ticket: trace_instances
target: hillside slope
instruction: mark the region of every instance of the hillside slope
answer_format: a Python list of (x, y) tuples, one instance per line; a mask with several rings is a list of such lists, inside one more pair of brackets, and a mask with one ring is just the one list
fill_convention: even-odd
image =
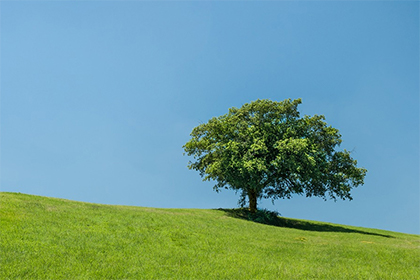
[(286, 227), (264, 225), (233, 217), (225, 210), (165, 209), (102, 205), (13, 193), (0, 193), (0, 279), (214, 279), (416, 279), (420, 274), (419, 236), (379, 230), (288, 219), (281, 219)]

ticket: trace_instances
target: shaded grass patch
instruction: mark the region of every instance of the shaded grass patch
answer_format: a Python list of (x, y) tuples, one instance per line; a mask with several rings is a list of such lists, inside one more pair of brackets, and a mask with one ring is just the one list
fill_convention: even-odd
[(389, 238), (396, 238), (391, 235), (372, 232), (354, 229), (347, 227), (326, 223), (309, 221), (287, 218), (281, 217), (279, 213), (274, 211), (270, 211), (265, 209), (259, 209), (254, 213), (250, 212), (248, 208), (228, 209), (224, 209), (220, 208), (216, 210), (225, 212), (229, 216), (235, 218), (278, 227), (291, 228), (303, 230), (307, 231), (328, 232), (358, 233), (362, 234), (373, 235)]

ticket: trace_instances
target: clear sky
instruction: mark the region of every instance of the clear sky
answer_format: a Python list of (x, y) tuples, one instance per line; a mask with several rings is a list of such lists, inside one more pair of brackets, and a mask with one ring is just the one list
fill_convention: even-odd
[(177, 208), (236, 208), (238, 197), (233, 191), (213, 192), (211, 182), (202, 182), (198, 172), (187, 170), (188, 157), (183, 155), (182, 147), (194, 127), (214, 116), (225, 114), (228, 108), (263, 98), (279, 101), (289, 98), (302, 98), (303, 103), (299, 108), (302, 115), (324, 114), (328, 124), (339, 129), (343, 140), (341, 148), (351, 150), (360, 167), (368, 169), (365, 185), (353, 190), (354, 201), (324, 201), (319, 198), (294, 197), (290, 200), (262, 201), (260, 207), (279, 211), (283, 216), (420, 234), (419, 179), (419, 1), (345, 1), (244, 1), (63, 1), (0, 1), (1, 97), (1, 191), (18, 192), (96, 203)]

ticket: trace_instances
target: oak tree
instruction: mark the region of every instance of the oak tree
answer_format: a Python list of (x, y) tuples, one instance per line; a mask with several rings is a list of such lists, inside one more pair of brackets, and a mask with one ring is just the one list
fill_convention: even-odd
[(301, 99), (293, 100), (288, 99), (281, 102), (277, 102), (269, 100), (258, 100), (245, 104), (240, 108), (230, 108), (227, 114), (214, 118), (194, 128), (191, 134), (191, 138), (183, 147), (187, 155), (192, 156), (195, 160), (189, 162), (188, 168), (199, 171), (204, 180), (212, 180), (216, 182), (214, 188), (217, 192), (222, 189), (232, 189), (240, 193), (241, 197), (240, 201), (242, 205), (248, 200), (250, 212), (257, 211), (257, 200), (263, 198), (269, 198), (273, 200), (281, 198), (291, 198), (293, 194), (321, 197), (325, 199), (352, 199), (350, 192), (352, 188), (363, 185), (367, 169), (357, 167), (357, 161), (352, 158), (349, 151), (337, 149), (342, 141), (338, 129), (328, 126), (323, 115), (306, 116), (300, 117), (297, 107), (301, 103)]

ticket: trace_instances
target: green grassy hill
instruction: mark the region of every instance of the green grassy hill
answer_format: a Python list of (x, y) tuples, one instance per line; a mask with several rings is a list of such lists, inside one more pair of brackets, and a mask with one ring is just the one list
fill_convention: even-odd
[(13, 193), (0, 193), (0, 279), (295, 279), (420, 279), (420, 236), (379, 230), (290, 219), (278, 218), (276, 227), (244, 220), (238, 211), (227, 210), (163, 209), (102, 205)]

